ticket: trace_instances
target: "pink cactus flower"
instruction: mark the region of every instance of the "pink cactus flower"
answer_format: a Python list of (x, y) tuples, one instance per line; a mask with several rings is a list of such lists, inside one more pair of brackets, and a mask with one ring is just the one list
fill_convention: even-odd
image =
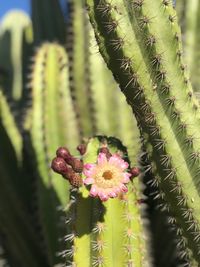
[(127, 184), (130, 180), (131, 174), (126, 171), (129, 166), (129, 164), (121, 158), (119, 154), (114, 154), (108, 159), (104, 153), (99, 153), (98, 158), (96, 164), (85, 164), (84, 167), (83, 172), (86, 177), (84, 180), (85, 185), (91, 185), (90, 196), (95, 197), (99, 197), (102, 201), (106, 201), (110, 198), (115, 198), (121, 193), (126, 193), (128, 190), (125, 184)]

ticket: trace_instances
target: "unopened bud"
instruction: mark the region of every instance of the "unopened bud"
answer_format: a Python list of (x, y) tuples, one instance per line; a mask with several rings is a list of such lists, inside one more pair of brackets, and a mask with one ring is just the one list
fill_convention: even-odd
[(71, 174), (69, 181), (71, 185), (75, 187), (79, 187), (82, 186), (83, 182), (83, 181), (79, 174), (75, 173), (72, 175)]
[(64, 159), (60, 157), (57, 157), (53, 159), (51, 164), (51, 168), (56, 172), (60, 174), (62, 174), (66, 173), (67, 169), (68, 169), (67, 166), (67, 165)]
[(87, 146), (85, 145), (87, 144), (79, 144), (81, 145), (77, 146), (77, 150), (79, 151), (81, 155), (84, 155), (86, 151)]
[(132, 177), (137, 177), (140, 173), (140, 169), (138, 167), (134, 167), (130, 169), (130, 173), (132, 174)]
[(101, 153), (104, 153), (106, 156), (108, 160), (112, 155), (107, 147), (103, 147), (99, 149), (100, 154)]
[(70, 164), (75, 172), (81, 173), (83, 170), (83, 162), (81, 160), (74, 158), (73, 159), (73, 160), (71, 164)]
[(59, 147), (56, 152), (56, 155), (59, 157), (64, 158), (62, 159), (66, 160), (71, 157), (71, 155), (68, 149), (64, 147)]
[(75, 187), (79, 187), (82, 186), (83, 182), (81, 176), (77, 173), (75, 173), (72, 169), (68, 169), (70, 170), (64, 175), (62, 176), (69, 181), (71, 185)]

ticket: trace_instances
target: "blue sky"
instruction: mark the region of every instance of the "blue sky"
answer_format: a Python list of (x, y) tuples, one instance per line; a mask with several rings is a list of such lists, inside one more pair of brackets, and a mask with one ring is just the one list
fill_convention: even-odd
[[(8, 11), (13, 8), (21, 9), (30, 14), (30, 4), (31, 0), (0, 0), (1, 1), (0, 8), (0, 18)], [(60, 0), (61, 4), (61, 6), (63, 6), (66, 12), (66, 0)]]
[(30, 13), (30, 0), (1, 0), (0, 9), (0, 18), (8, 11), (13, 8), (22, 9), (28, 13)]

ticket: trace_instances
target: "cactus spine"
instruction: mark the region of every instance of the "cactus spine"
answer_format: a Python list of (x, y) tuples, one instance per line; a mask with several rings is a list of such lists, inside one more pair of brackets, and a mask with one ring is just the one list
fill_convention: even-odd
[[(131, 2), (113, 1), (95, 1), (87, 0), (90, 17), (95, 30), (101, 53), (112, 71), (134, 112), (142, 130), (150, 157), (154, 164), (154, 170), (160, 177), (159, 183), (165, 199), (169, 204), (169, 208), (181, 229), (181, 233), (186, 238), (185, 242), (192, 251), (196, 261), (200, 262), (200, 256), (199, 238), (200, 234), (199, 223), (199, 185), (198, 181), (199, 173), (199, 150), (200, 146), (198, 126), (199, 122), (198, 103), (192, 96), (191, 86), (184, 68), (181, 55), (182, 51), (180, 40), (180, 32), (176, 20), (176, 14), (170, 2), (157, 0), (152, 2), (148, 0)], [(118, 41), (118, 46), (112, 44), (112, 40)]]

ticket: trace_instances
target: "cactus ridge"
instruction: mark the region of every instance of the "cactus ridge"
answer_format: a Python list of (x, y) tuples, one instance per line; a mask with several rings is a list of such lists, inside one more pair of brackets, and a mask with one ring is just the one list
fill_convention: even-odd
[[(199, 261), (199, 244), (198, 239), (199, 233), (199, 208), (197, 204), (199, 197), (199, 185), (198, 181), (199, 169), (199, 135), (197, 127), (199, 123), (199, 115), (197, 111), (198, 106), (197, 102), (191, 95), (192, 90), (187, 75), (182, 67), (182, 49), (178, 36), (180, 32), (175, 19), (175, 12), (171, 4), (167, 6), (159, 0), (152, 2), (148, 0), (143, 1), (140, 8), (136, 8), (125, 1), (88, 1), (90, 15), (96, 34), (101, 52), (112, 71), (133, 110), (142, 129), (146, 140), (152, 144), (152, 148), (148, 151), (156, 165), (156, 170), (162, 179), (161, 183), (167, 200), (170, 204), (170, 208), (174, 213), (183, 230), (183, 234), (186, 238), (189, 246), (192, 250), (197, 261)], [(120, 46), (117, 50), (112, 45), (111, 40), (120, 40)], [(159, 31), (157, 24), (162, 25), (163, 31)]]
[[(68, 215), (66, 221), (68, 228), (68, 233), (65, 238), (67, 242), (67, 248), (62, 255), (67, 257), (67, 266), (132, 266), (150, 266), (150, 262), (146, 262), (146, 255), (144, 239), (144, 234), (145, 235), (141, 220), (141, 215), (138, 191), (133, 183), (130, 181), (129, 188), (129, 192), (125, 195), (115, 199), (111, 199), (104, 203), (103, 203), (98, 199), (94, 199), (88, 196), (87, 190), (83, 189), (73, 190), (71, 194), (71, 203), (68, 209)], [(84, 163), (90, 163), (94, 161), (101, 145), (101, 139), (94, 138), (89, 140), (86, 152), (83, 157)], [(112, 138), (108, 139), (108, 140), (111, 151), (115, 153), (116, 149), (116, 144), (112, 142)], [(104, 138), (104, 146), (105, 144), (105, 136)]]

